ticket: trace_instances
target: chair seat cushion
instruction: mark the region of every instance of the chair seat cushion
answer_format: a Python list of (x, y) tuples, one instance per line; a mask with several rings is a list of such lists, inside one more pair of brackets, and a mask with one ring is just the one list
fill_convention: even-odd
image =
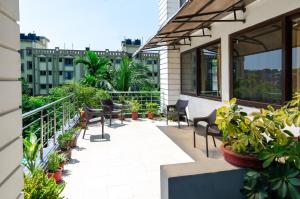
[(220, 131), (216, 126), (211, 126), (213, 127), (209, 127), (208, 130), (208, 134), (210, 135), (217, 136), (221, 136), (222, 135)]

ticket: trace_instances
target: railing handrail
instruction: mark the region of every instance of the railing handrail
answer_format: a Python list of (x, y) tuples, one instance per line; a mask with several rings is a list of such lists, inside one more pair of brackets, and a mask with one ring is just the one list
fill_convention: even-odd
[(63, 101), (66, 99), (70, 98), (70, 97), (74, 96), (74, 94), (70, 94), (72, 95), (67, 96), (55, 101), (50, 103), (38, 108), (31, 111), (27, 112), (23, 114), (22, 115), (22, 119), (24, 119), (35, 114), (44, 110)]
[(116, 93), (116, 94), (121, 93), (160, 93), (160, 91), (109, 91), (111, 92), (107, 92), (111, 94)]

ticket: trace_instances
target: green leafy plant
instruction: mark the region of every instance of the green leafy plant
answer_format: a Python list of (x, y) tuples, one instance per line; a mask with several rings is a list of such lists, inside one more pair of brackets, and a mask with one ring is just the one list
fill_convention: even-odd
[(64, 183), (60, 184), (56, 184), (55, 180), (53, 179), (48, 177), (43, 170), (39, 169), (35, 169), (30, 175), (25, 174), (24, 177), (24, 188), (23, 190), (25, 199), (61, 199), (65, 198), (60, 196), (65, 186), (65, 184)]
[(157, 114), (158, 110), (159, 107), (157, 103), (150, 102), (146, 104), (146, 111), (149, 113)]
[(266, 109), (262, 109), (258, 112), (254, 112), (249, 115), (236, 105), (236, 99), (232, 99), (228, 104), (230, 106), (225, 106), (218, 109), (216, 122), (224, 134), (224, 141), (227, 142), (231, 149), (238, 153), (255, 156), (264, 162), (262, 171), (249, 171), (245, 176), (245, 182), (243, 190), (244, 194), (249, 198), (257, 199), (273, 197), (274, 198), (290, 198), (295, 199), (300, 198), (299, 192), (297, 188), (300, 184), (299, 176), (300, 166), (300, 143), (286, 127), (291, 126), (300, 127), (300, 96), (297, 92), (291, 101), (287, 103), (279, 109), (275, 109), (270, 105)]
[(37, 163), (36, 158), (37, 160), (38, 153), (41, 147), (41, 145), (38, 141), (36, 136), (32, 133), (30, 133), (29, 136), (24, 139), (23, 138), (24, 150), (23, 154), (24, 158), (24, 162), (23, 165), (32, 173), (36, 168), (37, 167)]
[(299, 170), (289, 166), (289, 164), (278, 164), (270, 166), (266, 169), (259, 171), (249, 170), (245, 175), (245, 182), (242, 191), (248, 199), (258, 199), (271, 198), (269, 197), (284, 199), (284, 198), (299, 199), (300, 195), (296, 187), (300, 186)]
[(58, 142), (59, 148), (64, 151), (70, 150), (68, 149), (70, 148), (69, 145), (70, 142), (73, 138), (73, 134), (69, 131), (66, 132), (58, 136)]
[(58, 160), (60, 165), (66, 162), (67, 160), (67, 159), (65, 155), (66, 154), (58, 154)]
[(130, 108), (131, 112), (138, 112), (139, 111), (141, 106), (137, 100), (131, 100), (130, 103)]
[(48, 161), (47, 165), (48, 171), (52, 172), (56, 172), (59, 168), (60, 167), (61, 159), (62, 158), (58, 152), (53, 152), (51, 153), (50, 153), (48, 157)]

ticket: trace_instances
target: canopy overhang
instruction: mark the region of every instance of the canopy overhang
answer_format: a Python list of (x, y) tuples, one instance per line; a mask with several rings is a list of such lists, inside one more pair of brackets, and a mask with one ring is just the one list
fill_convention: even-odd
[[(178, 46), (185, 45), (190, 45), (191, 38), (198, 37), (209, 37), (211, 36), (207, 30), (211, 30), (211, 24), (217, 22), (245, 22), (245, 19), (239, 17), (238, 12), (246, 12), (246, 6), (256, 0), (188, 0), (174, 16), (169, 19), (166, 23), (162, 25), (158, 32), (142, 46), (135, 54), (139, 53), (141, 51), (146, 50), (153, 49), (165, 46), (171, 46), (171, 49), (178, 49)], [(226, 16), (233, 13), (233, 17), (229, 19)], [(198, 31), (200, 31), (196, 34), (193, 34)]]

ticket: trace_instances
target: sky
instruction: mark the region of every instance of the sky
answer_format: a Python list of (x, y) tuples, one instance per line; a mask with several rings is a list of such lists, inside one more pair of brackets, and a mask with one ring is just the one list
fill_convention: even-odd
[(48, 48), (59, 47), (69, 49), (84, 49), (89, 46), (94, 50), (106, 50), (104, 49), (116, 50), (120, 49), (121, 41), (125, 38), (130, 38), (134, 39), (138, 38), (145, 42), (152, 35), (158, 30), (159, 12), (159, 0), (20, 0), (20, 25), (21, 33), (30, 33), (34, 32), (38, 35), (47, 37), (50, 41)]

